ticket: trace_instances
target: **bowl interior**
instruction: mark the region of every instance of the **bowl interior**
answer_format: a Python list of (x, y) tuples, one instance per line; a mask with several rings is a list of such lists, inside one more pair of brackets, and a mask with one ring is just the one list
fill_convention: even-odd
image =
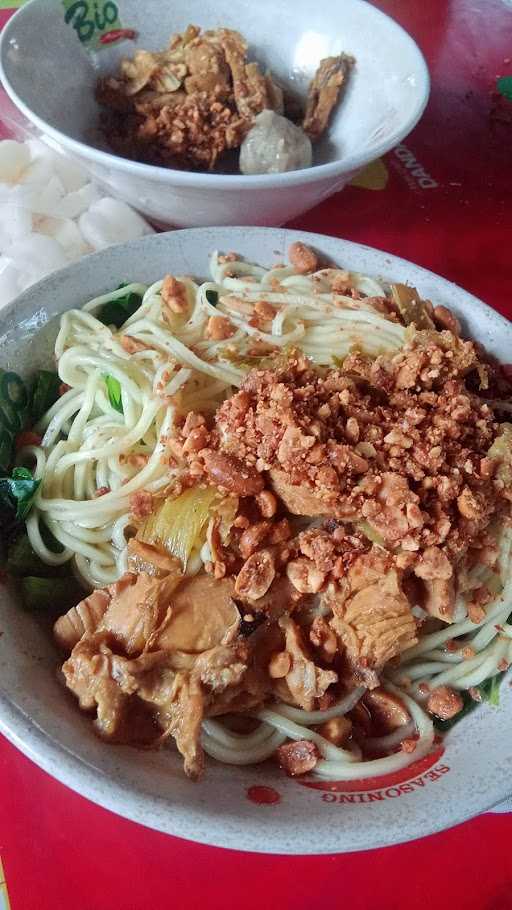
[(279, 79), (305, 97), (307, 86), (321, 58), (346, 50), (358, 60), (345, 96), (330, 125), (327, 135), (317, 148), (316, 164), (371, 158), (376, 149), (389, 142), (388, 148), (416, 123), (428, 95), (428, 76), (423, 58), (414, 42), (396, 23), (362, 0), (296, 0), (293, 4), (286, 1), (262, 0), (255, 5), (238, 0), (190, 0), (185, 4), (163, 4), (158, 0), (121, 0), (118, 4), (122, 26), (136, 29), (137, 39), (117, 46), (105, 46), (96, 51), (86, 51), (72, 25), (79, 20), (79, 14), (69, 25), (64, 22), (65, 5), (46, 0), (33, 0), (8, 23), (2, 39), (1, 62), (4, 83), (15, 102), (20, 103), (24, 112), (42, 126), (94, 148), (106, 149), (97, 128), (98, 111), (92, 90), (99, 75), (115, 70), (120, 59), (138, 48), (157, 50), (166, 46), (170, 33), (182, 30), (191, 22), (206, 28), (225, 26), (241, 30), (250, 43), (250, 56), (272, 70)]
[[(206, 843), (265, 852), (306, 853), (338, 852), (365, 849), (415, 838), (454, 824), (495, 804), (509, 794), (512, 765), (512, 689), (504, 683), (499, 709), (485, 705), (454, 728), (445, 741), (445, 753), (439, 751), (398, 778), (359, 782), (350, 789), (313, 789), (283, 776), (273, 764), (245, 768), (222, 766), (210, 759), (204, 780), (195, 785), (184, 777), (178, 757), (171, 747), (156, 753), (106, 745), (95, 739), (90, 723), (56, 679), (57, 658), (48, 629), (20, 607), (16, 591), (0, 585), (0, 731), (49, 772), (84, 795), (121, 814), (158, 829)], [(283, 259), (289, 243), (298, 239), (309, 243), (343, 267), (416, 285), (423, 296), (453, 308), (469, 332), (504, 359), (512, 344), (512, 325), (461, 289), (423, 269), (379, 251), (331, 238), (277, 229), (254, 228), (190, 229), (153, 236), (90, 256), (34, 286), (0, 312), (0, 366), (27, 374), (48, 360), (55, 334), (55, 316), (129, 279), (150, 283), (168, 272), (206, 276), (209, 254), (214, 250), (236, 250), (250, 260), (270, 265)], [(274, 802), (254, 802), (268, 797)]]

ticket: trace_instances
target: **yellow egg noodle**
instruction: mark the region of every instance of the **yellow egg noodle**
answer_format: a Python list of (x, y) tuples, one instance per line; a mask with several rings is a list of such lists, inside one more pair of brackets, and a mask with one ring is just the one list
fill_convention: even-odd
[[(372, 356), (401, 348), (407, 330), (378, 312), (372, 299), (384, 296), (387, 285), (352, 272), (349, 283), (364, 295), (361, 299), (333, 293), (325, 271), (303, 276), (289, 266), (266, 269), (237, 260), (225, 261), (215, 252), (210, 261), (211, 280), (200, 284), (187, 277), (178, 277), (185, 284), (189, 305), (187, 315), (163, 313), (162, 279), (149, 286), (133, 283), (62, 314), (55, 350), (60, 380), (69, 387), (34, 429), (43, 436), (41, 445), (26, 446), (18, 455), (22, 463), (35, 463), (34, 476), (41, 481), (26, 527), (32, 547), (45, 563), (58, 566), (72, 559), (76, 574), (88, 589), (117, 581), (127, 569), (127, 536), (130, 531), (130, 496), (143, 489), (155, 494), (167, 487), (179, 473), (162, 460), (175, 416), (192, 410), (213, 414), (221, 402), (239, 388), (248, 370), (243, 357), (254, 342), (301, 349), (315, 363), (326, 367), (356, 348)], [(242, 735), (211, 718), (203, 721), (203, 748), (221, 762), (243, 765), (265, 760), (287, 739), (315, 741), (322, 757), (313, 772), (324, 779), (351, 780), (395, 771), (428, 754), (435, 738), (432, 720), (422, 708), (421, 682), (466, 690), (495, 675), (503, 661), (512, 662), (512, 626), (505, 624), (512, 609), (511, 532), (502, 530), (499, 568), (501, 587), (480, 623), (469, 621), (464, 596), (458, 598), (455, 624), (423, 637), (384, 678), (385, 687), (400, 696), (412, 719), (406, 726), (371, 743), (376, 749), (391, 749), (408, 736), (417, 735), (416, 749), (364, 762), (357, 744), (346, 750), (327, 741), (310, 727), (352, 710), (366, 690), (360, 687), (330, 709), (309, 712), (283, 704), (266, 707), (256, 715), (262, 723), (254, 733)], [(95, 315), (104, 304), (131, 292), (142, 295), (141, 307), (122, 325), (121, 333), (143, 343), (143, 349), (129, 354), (121, 344), (119, 331), (100, 322)], [(278, 307), (269, 334), (250, 324), (251, 304), (262, 299)], [(228, 340), (205, 339), (205, 328), (211, 316), (226, 315), (237, 330)], [(104, 376), (114, 377), (121, 386), (122, 413), (110, 403)], [(195, 574), (210, 557), (206, 543), (188, 559), (187, 574)], [(43, 523), (65, 549), (58, 554), (48, 549), (40, 532)], [(460, 652), (442, 647), (454, 639), (472, 647), (475, 656), (465, 660)], [(148, 456), (142, 468), (130, 462), (129, 455)], [(475, 567), (475, 587), (482, 583), (483, 566)]]

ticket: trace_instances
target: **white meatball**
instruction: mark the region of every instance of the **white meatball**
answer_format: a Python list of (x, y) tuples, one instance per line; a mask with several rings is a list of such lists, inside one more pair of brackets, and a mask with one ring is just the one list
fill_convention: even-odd
[(312, 148), (310, 140), (303, 130), (284, 117), (271, 110), (263, 110), (255, 119), (255, 123), (242, 143), (240, 153), (240, 171), (247, 175), (285, 172), (312, 166)]

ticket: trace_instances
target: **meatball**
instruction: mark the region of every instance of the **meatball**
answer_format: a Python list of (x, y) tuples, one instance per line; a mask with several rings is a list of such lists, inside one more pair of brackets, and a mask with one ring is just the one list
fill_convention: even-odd
[(256, 116), (253, 126), (243, 141), (240, 152), (240, 171), (248, 175), (284, 172), (312, 166), (312, 148), (310, 139), (301, 128), (296, 126), (284, 117), (271, 110), (264, 110)]

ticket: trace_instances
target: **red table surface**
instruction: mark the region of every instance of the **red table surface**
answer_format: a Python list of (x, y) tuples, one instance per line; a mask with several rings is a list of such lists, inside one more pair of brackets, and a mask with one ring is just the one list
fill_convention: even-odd
[[(450, 831), (406, 845), (347, 856), (277, 857), (240, 853), (201, 846), (147, 830), (99, 808), (53, 781), (0, 737), (0, 853), (13, 910), (134, 910), (175, 907), (181, 910), (267, 907), (298, 910), (346, 906), (354, 910), (413, 910), (428, 907), (470, 910), (512, 910), (512, 814), (482, 816)], [(366, 171), (353, 185), (295, 221), (293, 226), (358, 241), (406, 257), (460, 284), (508, 316), (512, 316), (512, 102), (496, 91), (498, 77), (512, 75), (512, 3), (508, 0), (377, 0), (376, 5), (396, 18), (416, 39), (427, 59), (432, 77), (432, 96), (422, 121), (402, 145)], [(261, 806), (261, 810), (272, 823), (272, 806)], [(0, 862), (0, 908), (3, 888)]]

